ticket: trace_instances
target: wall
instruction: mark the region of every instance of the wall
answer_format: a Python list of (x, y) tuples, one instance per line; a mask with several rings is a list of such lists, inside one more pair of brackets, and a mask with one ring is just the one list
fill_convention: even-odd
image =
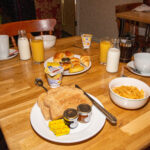
[(117, 37), (118, 33), (117, 25), (116, 21), (115, 12), (115, 6), (118, 5), (126, 3), (141, 2), (143, 1), (141, 0), (77, 0), (77, 19), (78, 23), (77, 30), (77, 34), (79, 35), (83, 33), (92, 33), (94, 37), (95, 40), (99, 40), (100, 38), (108, 36), (111, 37)]

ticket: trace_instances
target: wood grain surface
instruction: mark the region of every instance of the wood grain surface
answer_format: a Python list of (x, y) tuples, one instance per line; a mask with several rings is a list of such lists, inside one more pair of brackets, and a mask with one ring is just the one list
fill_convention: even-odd
[[(96, 135), (90, 139), (79, 143), (73, 144), (61, 144), (48, 141), (39, 136), (33, 129), (30, 123), (30, 112), (33, 106), (36, 102), (38, 97), (44, 90), (34, 84), (35, 77), (41, 78), (44, 82), (44, 86), (49, 89), (50, 88), (45, 77), (43, 64), (34, 64), (32, 60), (22, 61), (19, 59), (19, 55), (12, 59), (4, 61), (0, 61), (0, 126), (3, 133), (8, 146), (10, 150), (71, 150), (132, 150), (139, 150), (144, 148), (150, 145), (150, 102), (142, 108), (137, 110), (127, 110), (119, 107), (114, 104), (111, 100), (109, 96), (109, 92), (108, 85), (111, 80), (121, 75), (122, 69), (126, 64), (122, 63), (119, 64), (119, 71), (113, 74), (106, 72), (105, 66), (99, 63), (99, 43), (92, 42), (91, 48), (88, 50), (82, 50), (81, 37), (69, 37), (71, 38), (58, 39), (55, 46), (49, 50), (45, 50), (45, 60), (50, 57), (54, 55), (58, 51), (64, 51), (68, 50), (73, 52), (76, 54), (86, 54), (91, 56), (92, 67), (87, 72), (80, 74), (72, 76), (63, 76), (62, 85), (72, 85), (77, 84), (87, 92), (98, 98), (107, 110), (117, 117), (118, 121), (117, 126), (112, 126), (107, 120), (102, 130)], [(150, 77), (144, 77), (133, 74), (126, 69), (124, 69), (125, 75), (131, 77), (142, 80), (143, 81), (150, 85)]]
[(116, 15), (118, 18), (130, 20), (144, 23), (149, 24), (150, 24), (150, 12), (143, 12), (131, 11), (128, 11), (124, 12), (116, 13)]

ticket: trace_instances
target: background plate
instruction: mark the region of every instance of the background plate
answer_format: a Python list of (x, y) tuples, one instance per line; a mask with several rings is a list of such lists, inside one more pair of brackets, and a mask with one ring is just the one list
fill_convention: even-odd
[[(71, 73), (70, 74), (68, 70), (63, 72), (63, 75), (74, 75), (79, 74), (85, 72), (90, 69), (91, 65), (91, 60), (90, 63), (88, 67), (84, 66), (84, 70), (83, 70), (79, 72)], [(47, 66), (47, 62), (53, 62), (53, 57), (51, 57), (47, 59), (44, 63), (44, 67), (46, 68)], [(74, 57), (79, 58), (80, 58), (80, 55), (74, 55)]]
[(6, 58), (0, 58), (0, 60), (6, 60), (16, 57), (18, 55), (18, 51), (14, 49), (9, 49), (9, 56)]
[[(129, 61), (131, 62), (127, 63), (127, 67), (129, 71), (131, 71), (133, 73), (141, 76), (150, 77), (150, 73), (140, 73), (136, 72), (129, 68), (130, 67), (131, 67), (135, 68), (134, 63), (133, 61)], [(129, 66), (129, 67), (128, 68), (128, 66)]]

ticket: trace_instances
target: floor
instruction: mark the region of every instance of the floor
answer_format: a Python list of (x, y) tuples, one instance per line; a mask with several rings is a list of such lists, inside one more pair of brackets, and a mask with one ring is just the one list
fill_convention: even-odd
[(0, 150), (8, 150), (7, 146), (2, 133), (0, 129)]

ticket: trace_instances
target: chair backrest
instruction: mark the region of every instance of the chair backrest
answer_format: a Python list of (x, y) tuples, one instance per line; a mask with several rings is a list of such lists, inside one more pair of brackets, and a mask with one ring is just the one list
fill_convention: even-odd
[(28, 37), (31, 37), (33, 32), (40, 32), (41, 36), (42, 35), (44, 31), (48, 31), (51, 35), (54, 30), (54, 28), (56, 24), (56, 19), (38, 19), (36, 20), (30, 20), (14, 22), (3, 24), (0, 25), (0, 34), (5, 34), (9, 35), (9, 36), (11, 39), (14, 47), (17, 47), (16, 42), (14, 36), (18, 35), (18, 31), (23, 29), (24, 30), (26, 31)]

